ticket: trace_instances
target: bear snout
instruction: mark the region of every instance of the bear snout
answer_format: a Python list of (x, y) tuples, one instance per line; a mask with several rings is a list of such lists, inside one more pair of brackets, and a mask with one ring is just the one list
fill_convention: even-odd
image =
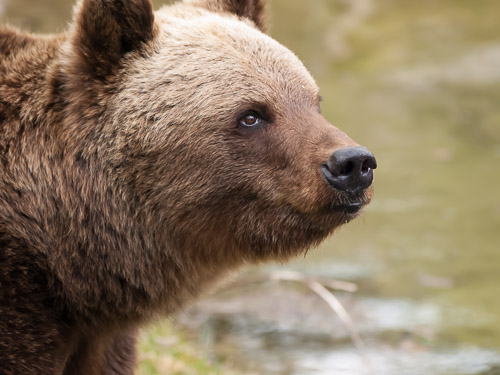
[(333, 152), (326, 163), (322, 164), (321, 169), (327, 183), (334, 188), (349, 195), (355, 195), (365, 190), (370, 187), (373, 181), (373, 170), (377, 168), (377, 163), (373, 154), (367, 148), (360, 146), (355, 147), (345, 147)]

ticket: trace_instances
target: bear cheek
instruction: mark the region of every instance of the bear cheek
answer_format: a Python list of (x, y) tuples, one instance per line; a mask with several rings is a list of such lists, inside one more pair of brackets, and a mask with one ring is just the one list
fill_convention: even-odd
[(301, 142), (296, 139), (294, 141), (280, 143), (281, 147), (276, 147), (268, 159), (271, 163), (268, 168), (270, 175), (269, 181), (273, 183), (267, 188), (272, 199), (275, 203), (287, 205), (302, 213), (307, 214), (318, 212), (326, 205), (328, 205), (336, 198), (332, 196), (332, 191), (325, 183), (320, 169), (321, 163), (321, 154), (317, 154), (317, 148), (313, 145), (307, 142)]

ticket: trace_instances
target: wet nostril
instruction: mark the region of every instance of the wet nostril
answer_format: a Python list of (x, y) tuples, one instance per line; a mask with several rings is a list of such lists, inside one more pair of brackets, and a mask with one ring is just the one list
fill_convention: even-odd
[(361, 170), (362, 173), (364, 174), (368, 173), (371, 169), (370, 164), (371, 164), (369, 160), (365, 160), (362, 165)]

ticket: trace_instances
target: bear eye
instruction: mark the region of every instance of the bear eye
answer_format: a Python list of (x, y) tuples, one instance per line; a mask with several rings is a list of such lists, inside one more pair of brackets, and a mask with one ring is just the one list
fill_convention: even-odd
[(245, 114), (240, 118), (239, 122), (242, 126), (247, 127), (254, 127), (259, 125), (263, 123), (264, 121), (261, 116), (257, 113), (253, 111), (252, 111)]

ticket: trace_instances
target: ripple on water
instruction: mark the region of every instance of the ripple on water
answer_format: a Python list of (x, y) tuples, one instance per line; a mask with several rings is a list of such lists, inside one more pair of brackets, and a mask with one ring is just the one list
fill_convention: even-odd
[(439, 305), (412, 301), (408, 299), (389, 299), (369, 297), (345, 296), (341, 298), (357, 329), (367, 343), (366, 357), (371, 365), (370, 369), (350, 341), (350, 337), (339, 318), (316, 296), (292, 288), (274, 285), (271, 289), (267, 287), (226, 300), (215, 297), (202, 302), (180, 319), (193, 331), (207, 333), (207, 337), (217, 337), (210, 344), (219, 356), (229, 358), (242, 367), (270, 375), (287, 373), (301, 375), (317, 374), (382, 375), (453, 375), (482, 373), (500, 364), (500, 353), (494, 350), (450, 344), (438, 348), (431, 344), (442, 327), (454, 324)]
[(427, 351), (410, 351), (376, 347), (378, 348), (368, 348), (367, 354), (372, 368), (370, 369), (359, 359), (359, 355), (351, 349), (328, 351), (320, 353), (308, 353), (297, 363), (298, 369), (292, 373), (296, 375), (322, 374), (371, 375), (457, 375), (476, 374), (486, 372), (494, 368), (500, 364), (500, 353), (494, 351), (475, 348), (461, 348), (453, 350), (433, 352)]

